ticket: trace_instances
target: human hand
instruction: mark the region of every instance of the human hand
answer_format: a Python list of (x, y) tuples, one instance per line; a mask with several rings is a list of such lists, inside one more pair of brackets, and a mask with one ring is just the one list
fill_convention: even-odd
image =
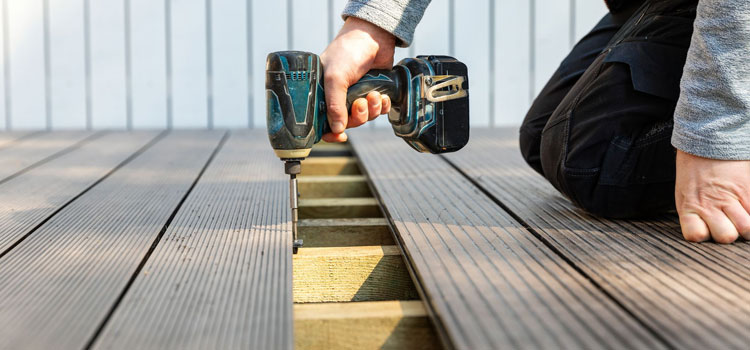
[(347, 137), (343, 130), (361, 125), (370, 120), (375, 119), (378, 115), (388, 113), (391, 103), (390, 99), (377, 92), (372, 92), (365, 98), (359, 98), (352, 103), (350, 117), (346, 108), (346, 99), (347, 89), (365, 75), (370, 69), (381, 68), (388, 69), (392, 68), (395, 49), (395, 37), (388, 32), (370, 23), (355, 17), (349, 17), (336, 37), (320, 56), (324, 69), (324, 84), (329, 124), (333, 132), (323, 135), (323, 140), (330, 142), (345, 142)]
[(750, 161), (734, 161), (707, 159), (682, 152), (678, 150), (676, 161), (676, 177), (675, 194), (676, 204), (683, 235), (685, 239), (695, 242), (705, 241), (710, 238), (719, 243), (732, 243), (741, 235), (745, 240), (750, 240), (750, 184)]

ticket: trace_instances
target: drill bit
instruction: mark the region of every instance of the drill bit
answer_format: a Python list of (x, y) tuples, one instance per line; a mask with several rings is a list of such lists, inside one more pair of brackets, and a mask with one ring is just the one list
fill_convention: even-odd
[(292, 222), (292, 231), (294, 246), (296, 249), (298, 240), (298, 229), (297, 225), (298, 221), (298, 184), (296, 174), (290, 174), (290, 202)]
[(301, 171), (301, 167), (300, 160), (294, 159), (285, 161), (285, 173), (290, 174), (290, 203), (292, 222), (292, 231), (293, 253), (296, 254), (299, 247), (303, 246), (303, 241), (298, 238), (298, 197), (299, 197), (297, 176)]

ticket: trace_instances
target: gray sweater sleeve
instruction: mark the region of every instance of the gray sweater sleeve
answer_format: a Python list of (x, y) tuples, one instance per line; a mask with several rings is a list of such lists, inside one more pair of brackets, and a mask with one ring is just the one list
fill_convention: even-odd
[(684, 152), (707, 158), (727, 160), (750, 160), (750, 0), (700, 0), (694, 25), (694, 30), (681, 82), (681, 92), (674, 117), (673, 145)]
[(346, 5), (342, 15), (345, 20), (348, 17), (356, 17), (372, 23), (396, 36), (398, 46), (405, 47), (411, 44), (415, 30), (431, 0), (350, 0)]

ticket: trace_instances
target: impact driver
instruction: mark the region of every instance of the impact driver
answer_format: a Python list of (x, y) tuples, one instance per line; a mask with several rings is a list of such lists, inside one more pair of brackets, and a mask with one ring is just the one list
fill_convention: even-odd
[[(389, 96), (392, 103), (388, 118), (395, 134), (417, 151), (431, 153), (444, 153), (460, 150), (469, 140), (469, 130), (468, 74), (465, 64), (449, 56), (419, 56), (403, 59), (390, 70), (372, 70), (347, 90), (347, 112), (355, 100), (365, 96), (373, 90)], [(290, 202), (292, 219), (293, 249), (294, 253), (304, 243), (297, 237), (298, 203), (297, 175), (301, 172), (301, 162), (309, 155), (313, 145), (320, 141), (323, 134), (330, 132), (327, 118), (323, 82), (323, 69), (318, 56), (312, 53), (296, 51), (281, 51), (268, 54), (266, 64), (267, 129), (270, 142), (275, 153), (285, 164), (285, 173), (290, 175)]]

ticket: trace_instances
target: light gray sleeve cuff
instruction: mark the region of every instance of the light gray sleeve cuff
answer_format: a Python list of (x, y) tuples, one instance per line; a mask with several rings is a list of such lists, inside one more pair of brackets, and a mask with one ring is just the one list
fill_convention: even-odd
[(350, 16), (359, 18), (375, 25), (391, 33), (398, 39), (396, 45), (402, 47), (406, 47), (410, 45), (413, 39), (414, 32), (424, 13), (431, 0), (350, 0), (346, 5), (342, 14), (344, 20)]
[(750, 0), (700, 0), (694, 25), (694, 30), (681, 82), (681, 93), (675, 110), (672, 140), (673, 146), (687, 153), (707, 158), (726, 160), (750, 160)]

